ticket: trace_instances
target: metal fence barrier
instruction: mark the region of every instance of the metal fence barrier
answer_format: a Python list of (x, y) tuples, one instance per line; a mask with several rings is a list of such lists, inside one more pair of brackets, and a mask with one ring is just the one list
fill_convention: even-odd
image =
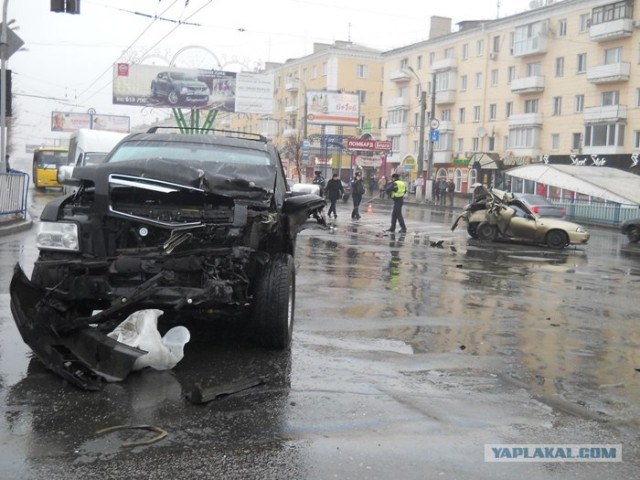
[(10, 172), (8, 173), (0, 173), (0, 220), (23, 219), (27, 219), (27, 206), (29, 182), (29, 175), (24, 172)]
[(640, 210), (637, 205), (609, 203), (589, 202), (561, 202), (554, 201), (553, 203), (566, 209), (566, 218), (569, 220), (600, 225), (614, 226), (618, 226), (627, 220), (640, 217)]

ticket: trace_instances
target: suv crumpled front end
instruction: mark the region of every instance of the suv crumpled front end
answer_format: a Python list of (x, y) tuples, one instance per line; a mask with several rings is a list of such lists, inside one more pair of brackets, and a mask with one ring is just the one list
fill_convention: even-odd
[[(324, 226), (324, 199), (314, 195), (293, 196), (277, 183), (282, 181), (277, 166), (208, 165), (195, 162), (182, 166), (170, 160), (156, 159), (152, 162), (135, 161), (74, 168), (73, 175), (80, 188), (75, 194), (55, 199), (43, 209), (37, 242), (41, 252), (30, 281), (18, 264), (11, 285), (11, 305), (15, 320), (24, 340), (47, 366), (81, 388), (97, 389), (102, 380), (123, 380), (137, 356), (145, 353), (113, 342), (106, 334), (133, 312), (147, 308), (159, 308), (165, 311), (186, 311), (205, 318), (247, 316), (253, 309), (260, 279), (272, 264), (293, 256), (297, 234), (311, 217)], [(274, 343), (276, 347), (286, 347), (289, 340), (281, 335)]]

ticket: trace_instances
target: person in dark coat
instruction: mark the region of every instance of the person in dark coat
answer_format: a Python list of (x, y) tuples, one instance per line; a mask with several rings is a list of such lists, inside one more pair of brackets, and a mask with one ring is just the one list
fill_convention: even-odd
[(331, 217), (332, 211), (335, 219), (337, 216), (336, 203), (344, 194), (344, 189), (342, 183), (337, 174), (334, 174), (332, 178), (328, 181), (325, 189), (326, 197), (330, 203), (330, 207), (328, 211), (328, 217)]
[(359, 207), (363, 197), (365, 190), (364, 183), (360, 172), (356, 172), (354, 180), (352, 186), (352, 192), (353, 208), (351, 218), (354, 219), (360, 219)]

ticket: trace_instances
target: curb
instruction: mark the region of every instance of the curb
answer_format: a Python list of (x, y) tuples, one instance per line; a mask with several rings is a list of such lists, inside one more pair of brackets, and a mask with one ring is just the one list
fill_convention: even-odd
[(27, 215), (27, 219), (20, 220), (16, 220), (5, 222), (0, 222), (0, 237), (5, 236), (11, 235), (17, 233), (30, 229), (33, 225), (33, 221), (31, 217)]

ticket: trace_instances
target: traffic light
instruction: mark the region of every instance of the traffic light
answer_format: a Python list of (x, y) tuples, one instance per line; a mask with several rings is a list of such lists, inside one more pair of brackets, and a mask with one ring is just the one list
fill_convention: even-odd
[(51, 11), (61, 13), (80, 14), (80, 0), (51, 0), (50, 4), (51, 6)]
[(11, 70), (7, 69), (5, 71), (6, 99), (5, 116), (7, 117), (12, 117), (12, 79)]

